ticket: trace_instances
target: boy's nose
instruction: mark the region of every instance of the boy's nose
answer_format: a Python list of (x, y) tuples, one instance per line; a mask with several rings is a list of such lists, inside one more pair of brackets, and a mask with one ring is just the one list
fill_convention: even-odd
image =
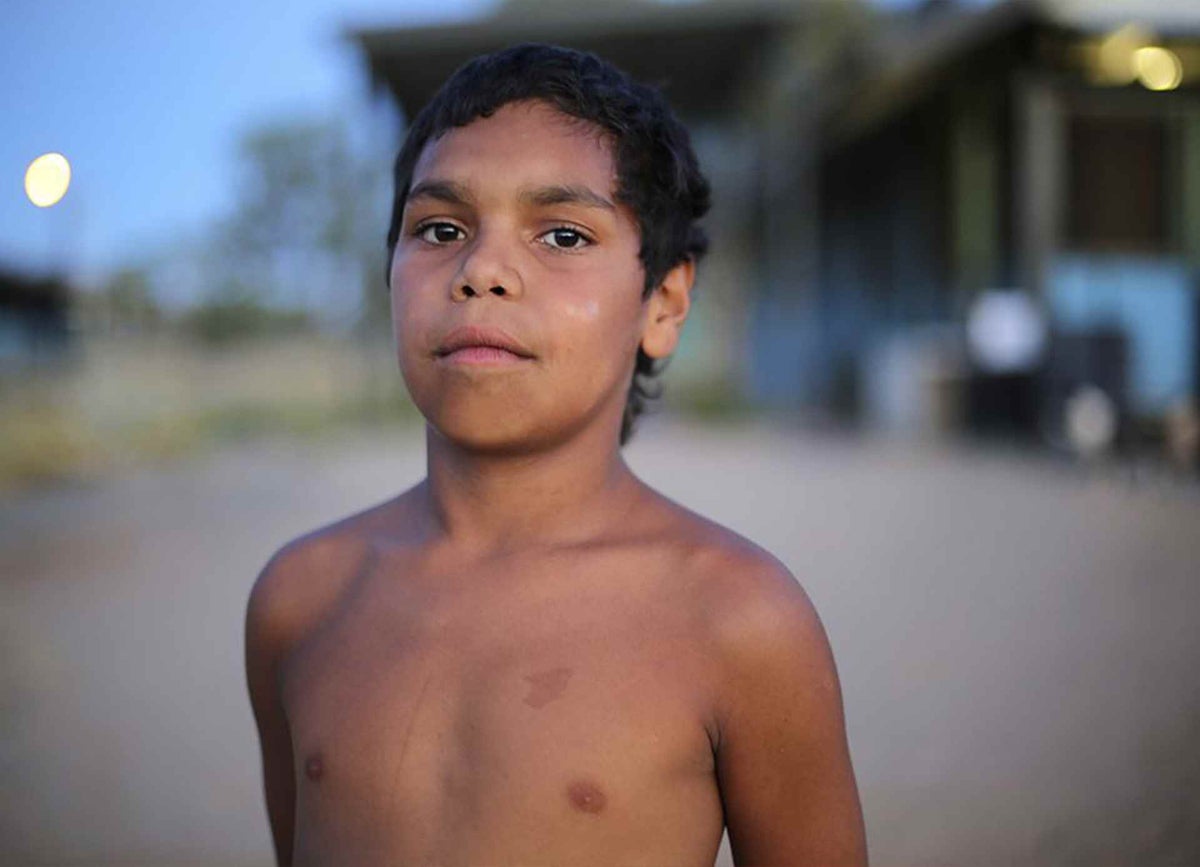
[(516, 298), (522, 296), (524, 288), (520, 273), (511, 263), (512, 252), (496, 240), (480, 235), (473, 242), (466, 252), (466, 256), (451, 285), (451, 299), (457, 302), (484, 295), (492, 295), (497, 297)]

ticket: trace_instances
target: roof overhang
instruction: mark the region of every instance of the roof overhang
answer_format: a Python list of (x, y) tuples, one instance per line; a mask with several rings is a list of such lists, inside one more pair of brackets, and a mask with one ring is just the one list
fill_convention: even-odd
[[(825, 100), (821, 108), (822, 150), (833, 151), (907, 111), (923, 97), (973, 71), (979, 59), (995, 46), (1019, 46), (1023, 34), (1048, 37), (1063, 73), (1075, 66), (1074, 74), (1083, 77), (1086, 71), (1079, 59), (1080, 49), (1092, 50), (1114, 29), (1135, 21), (1157, 35), (1182, 42), (1181, 53), (1187, 55), (1190, 69), (1195, 64), (1189, 47), (1200, 44), (1200, 3), (1195, 3), (1198, 11), (1189, 17), (1179, 14), (1168, 0), (1163, 9), (1145, 3), (1098, 0), (1094, 10), (1081, 0), (1006, 0), (983, 10), (950, 11), (935, 20), (911, 27), (897, 27), (875, 52), (870, 67), (844, 82), (828, 80)], [(1017, 63), (1022, 56), (1020, 50), (999, 53), (1003, 63)], [(1045, 54), (1045, 45), (1037, 46), (1030, 40), (1025, 48)], [(1031, 53), (1024, 61), (1037, 61)]]
[(843, 82), (835, 78), (829, 82), (821, 112), (822, 150), (834, 150), (901, 114), (924, 95), (951, 78), (955, 70), (983, 46), (1010, 38), (1039, 22), (1040, 11), (1034, 3), (1015, 0), (996, 4), (983, 10), (945, 12), (936, 20), (884, 28), (884, 37), (874, 50), (871, 67)]
[(682, 6), (648, 2), (587, 7), (573, 4), (571, 8), (549, 3), (534, 16), (501, 13), (489, 18), (464, 24), (355, 30), (346, 35), (363, 50), (374, 86), (388, 89), (408, 117), (414, 116), (452, 72), (471, 57), (522, 42), (547, 42), (598, 53), (636, 78), (662, 87), (675, 107), (686, 114), (710, 114), (726, 108), (738, 97), (745, 82), (756, 73), (769, 46), (786, 29), (806, 23), (820, 10), (821, 0), (751, 0), (744, 2), (704, 2)]
[(1047, 18), (1056, 23), (1082, 32), (1105, 33), (1130, 23), (1150, 29), (1162, 37), (1194, 37), (1200, 34), (1200, 4), (1194, 0), (1042, 0), (1041, 5)]

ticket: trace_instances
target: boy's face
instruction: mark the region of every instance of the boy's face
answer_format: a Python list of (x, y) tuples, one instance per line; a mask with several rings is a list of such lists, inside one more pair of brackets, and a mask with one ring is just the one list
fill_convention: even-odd
[(430, 424), (448, 438), (478, 448), (519, 450), (557, 441), (593, 423), (609, 424), (615, 437), (651, 302), (642, 302), (643, 268), (639, 258), (640, 235), (633, 212), (616, 201), (617, 176), (610, 146), (596, 127), (568, 117), (542, 102), (517, 102), (428, 143), (416, 165), (390, 272), (393, 325), (401, 370), (412, 397)]

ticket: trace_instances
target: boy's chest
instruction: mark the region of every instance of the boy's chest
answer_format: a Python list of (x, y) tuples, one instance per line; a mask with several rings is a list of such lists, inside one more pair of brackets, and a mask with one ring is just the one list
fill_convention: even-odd
[(463, 827), (486, 838), (516, 817), (544, 829), (586, 820), (629, 828), (665, 809), (702, 809), (715, 799), (711, 743), (705, 725), (708, 698), (702, 653), (685, 617), (654, 602), (604, 594), (526, 596), (464, 592), (417, 592), (389, 595), (385, 588), (367, 583), (294, 653), (285, 672), (284, 697), (293, 738), (301, 815), (316, 821), (352, 808), (365, 821), (387, 824), (429, 847), (445, 846), (435, 839)]

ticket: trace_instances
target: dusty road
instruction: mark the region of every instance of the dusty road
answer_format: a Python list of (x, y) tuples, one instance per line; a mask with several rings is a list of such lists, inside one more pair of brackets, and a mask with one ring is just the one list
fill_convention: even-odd
[[(647, 429), (628, 454), (636, 469), (676, 499), (733, 527), (777, 553), (805, 584), (823, 616), (841, 667), (852, 744), (876, 867), (900, 865), (1200, 864), (1200, 496), (1193, 487), (1133, 487), (1112, 474), (1090, 475), (1039, 459), (812, 438), (774, 428), (702, 433), (665, 426)], [(248, 586), (273, 547), (304, 530), (391, 495), (420, 478), (424, 458), (414, 435), (375, 433), (322, 444), (245, 446), (165, 471), (0, 504), (0, 864), (266, 865), (270, 859), (252, 726), (241, 681), (241, 621)]]

